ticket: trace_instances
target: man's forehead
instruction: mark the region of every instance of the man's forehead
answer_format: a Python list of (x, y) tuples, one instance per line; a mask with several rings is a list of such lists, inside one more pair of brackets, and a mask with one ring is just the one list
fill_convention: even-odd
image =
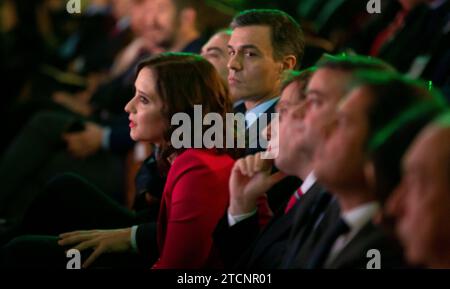
[(271, 47), (271, 35), (269, 26), (255, 25), (250, 26), (238, 27), (233, 30), (231, 37), (229, 41), (229, 45), (237, 48), (241, 46), (247, 46), (251, 45), (255, 46), (259, 48), (264, 48), (268, 46)]
[(429, 150), (429, 145), (433, 143), (431, 137), (433, 132), (429, 129), (425, 129), (427, 130), (422, 131), (410, 145), (409, 148), (404, 155), (402, 161), (402, 165), (403, 169), (407, 172), (412, 172), (417, 170), (421, 168), (424, 162), (426, 162), (433, 152), (432, 150)]
[(423, 164), (427, 163), (431, 164), (435, 162), (437, 163), (444, 161), (450, 157), (450, 130), (434, 126), (430, 126), (424, 130), (412, 144), (410, 148), (405, 155), (404, 160), (404, 167), (411, 167), (416, 165), (419, 163)]
[(327, 68), (320, 68), (312, 75), (311, 79), (308, 84), (306, 90), (307, 96), (312, 94), (319, 96), (328, 92), (335, 94), (344, 93), (348, 83), (351, 78), (351, 74), (340, 70), (331, 69)]
[(211, 47), (220, 47), (218, 48), (226, 47), (227, 45), (227, 39), (222, 35), (218, 35), (220, 34), (216, 35), (215, 35), (212, 37), (210, 39), (203, 47), (205, 49), (207, 49)]

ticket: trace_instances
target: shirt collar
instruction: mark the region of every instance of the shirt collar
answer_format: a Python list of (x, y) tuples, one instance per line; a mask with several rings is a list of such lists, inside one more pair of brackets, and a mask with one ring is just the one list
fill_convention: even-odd
[(279, 96), (275, 98), (271, 99), (259, 104), (251, 109), (246, 111), (245, 115), (245, 119), (247, 124), (247, 128), (251, 126), (258, 118), (261, 114), (265, 112), (274, 104), (279, 100)]
[(372, 202), (366, 203), (351, 210), (342, 214), (342, 217), (346, 223), (350, 228), (351, 231), (355, 232), (359, 231), (363, 227), (373, 218), (379, 209), (379, 205), (376, 201)]
[(300, 188), (303, 193), (303, 195), (307, 193), (312, 187), (316, 182), (316, 180), (317, 180), (315, 175), (314, 172), (311, 172), (306, 178), (303, 182)]
[(244, 103), (244, 100), (240, 100), (236, 101), (233, 105), (233, 108), (235, 108)]

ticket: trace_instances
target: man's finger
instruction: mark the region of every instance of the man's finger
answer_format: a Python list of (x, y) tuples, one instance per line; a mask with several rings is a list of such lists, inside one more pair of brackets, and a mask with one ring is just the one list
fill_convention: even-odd
[(62, 246), (76, 244), (77, 244), (91, 239), (95, 237), (89, 234), (87, 235), (76, 235), (68, 237), (66, 237), (58, 241), (58, 245), (59, 244)]
[(72, 231), (74, 232), (70, 232), (62, 233), (58, 236), (61, 238), (63, 238), (70, 237), (76, 235), (85, 234), (89, 232), (90, 231)]
[(269, 183), (271, 187), (282, 180), (287, 177), (287, 175), (279, 171), (269, 176)]
[(250, 177), (252, 177), (254, 175), (253, 164), (254, 160), (254, 156), (252, 155), (248, 156), (244, 159), (244, 160), (246, 168), (246, 175)]
[(236, 171), (242, 175), (245, 176), (247, 175), (246, 164), (244, 160), (245, 159), (240, 159), (236, 162), (235, 167)]
[(95, 239), (91, 239), (93, 240), (88, 240), (83, 242), (79, 244), (72, 249), (75, 249), (81, 251), (83, 251), (87, 249), (92, 248), (97, 246), (99, 242), (99, 240)]

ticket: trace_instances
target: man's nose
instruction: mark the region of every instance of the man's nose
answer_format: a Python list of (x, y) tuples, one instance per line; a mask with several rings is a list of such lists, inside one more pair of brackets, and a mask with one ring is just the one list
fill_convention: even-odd
[(238, 71), (242, 70), (242, 62), (240, 57), (237, 53), (234, 55), (230, 56), (227, 66), (228, 69), (231, 70)]

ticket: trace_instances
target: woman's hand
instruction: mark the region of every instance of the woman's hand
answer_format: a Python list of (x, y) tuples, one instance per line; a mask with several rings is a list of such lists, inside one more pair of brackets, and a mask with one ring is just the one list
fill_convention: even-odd
[(101, 230), (79, 231), (72, 232), (61, 234), (58, 243), (61, 246), (68, 246), (77, 245), (72, 248), (81, 251), (91, 248), (94, 250), (93, 252), (83, 264), (82, 267), (85, 268), (89, 267), (98, 257), (104, 253), (121, 252), (126, 252), (131, 250), (131, 228), (124, 228), (126, 229), (106, 230)]

